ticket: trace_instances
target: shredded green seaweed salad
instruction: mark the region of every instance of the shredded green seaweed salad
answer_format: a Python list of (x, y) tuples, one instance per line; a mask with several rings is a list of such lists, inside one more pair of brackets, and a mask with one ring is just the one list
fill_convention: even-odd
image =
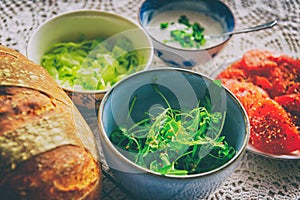
[[(235, 154), (236, 150), (225, 141), (225, 136), (221, 136), (219, 128), (223, 116), (221, 112), (216, 112), (212, 113), (210, 102), (207, 98), (195, 108), (190, 110), (182, 110), (172, 109), (168, 101), (158, 88), (154, 85), (154, 89), (163, 99), (167, 103), (167, 108), (159, 107), (155, 109), (161, 110), (155, 115), (147, 113), (145, 118), (132, 126), (128, 127), (126, 125), (117, 127), (110, 135), (110, 140), (119, 148), (125, 151), (128, 158), (137, 164), (141, 166), (164, 175), (182, 175), (195, 174), (212, 170), (222, 165), (232, 158)], [(134, 108), (137, 97), (135, 96), (130, 105), (129, 117)]]
[(141, 63), (143, 62), (143, 57), (139, 55), (139, 51), (135, 50), (131, 41), (124, 37), (120, 37), (114, 41), (99, 39), (86, 40), (82, 39), (78, 41), (62, 42), (57, 43), (50, 47), (50, 50), (43, 55), (41, 59), (41, 65), (55, 78), (59, 85), (69, 88), (74, 88), (82, 90), (99, 90), (106, 89), (110, 87), (127, 75), (140, 70), (144, 67)]
[[(182, 29), (171, 30), (170, 32), (171, 40), (166, 40), (162, 41), (165, 43), (172, 42), (177, 42), (184, 48), (199, 48), (206, 43), (206, 40), (204, 36), (204, 27), (203, 27), (197, 22), (193, 22), (195, 23), (191, 24), (189, 19), (186, 15), (181, 15), (178, 20), (178, 23), (184, 25), (184, 28)], [(160, 29), (163, 30), (168, 28), (169, 26), (174, 24), (174, 22), (168, 23), (170, 22), (164, 22), (160, 23)]]

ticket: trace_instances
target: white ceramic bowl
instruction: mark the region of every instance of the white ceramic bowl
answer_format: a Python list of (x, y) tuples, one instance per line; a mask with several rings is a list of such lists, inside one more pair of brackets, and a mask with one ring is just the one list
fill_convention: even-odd
[[(177, 29), (184, 29), (176, 23), (180, 15), (186, 15), (190, 19), (190, 23), (198, 22), (203, 24), (204, 32), (205, 36), (210, 34), (215, 35), (235, 30), (235, 21), (234, 16), (230, 8), (226, 4), (219, 0), (188, 0), (184, 1), (178, 0), (163, 0), (159, 1), (155, 0), (144, 0), (139, 11), (138, 16), (139, 22), (144, 29), (148, 32), (153, 41), (156, 55), (168, 65), (176, 67), (193, 67), (202, 65), (208, 62), (221, 51), (228, 41), (230, 40), (231, 36), (224, 37), (211, 42), (207, 40), (205, 46), (198, 48), (183, 48), (178, 45), (175, 46), (170, 43), (165, 43), (164, 40), (169, 40), (170, 38), (167, 39), (169, 31), (160, 29), (159, 22), (168, 22), (170, 30)], [(172, 25), (171, 22), (175, 22), (175, 25)], [(218, 29), (211, 27), (218, 27)]]
[[(31, 35), (27, 48), (27, 57), (40, 65), (42, 55), (47, 51), (52, 44), (64, 41), (75, 41), (84, 34), (85, 39), (106, 38), (110, 39), (115, 37), (124, 36), (130, 40), (131, 40), (135, 50), (142, 50), (140, 54), (143, 58), (141, 65), (143, 65), (142, 69), (147, 69), (152, 62), (153, 54), (153, 46), (151, 40), (147, 34), (138, 24), (123, 16), (109, 12), (92, 10), (79, 10), (65, 13), (55, 16), (39, 26)], [(90, 109), (98, 109), (99, 104), (103, 96), (107, 91), (107, 89), (90, 91), (86, 90), (80, 90), (62, 87), (72, 99), (79, 108), (82, 107)]]

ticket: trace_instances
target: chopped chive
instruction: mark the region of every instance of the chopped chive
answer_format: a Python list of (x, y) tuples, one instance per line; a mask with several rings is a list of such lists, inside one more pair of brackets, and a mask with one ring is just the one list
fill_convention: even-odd
[[(203, 27), (197, 22), (193, 22), (195, 23), (191, 24), (189, 19), (186, 15), (181, 15), (178, 20), (177, 23), (185, 25), (185, 28), (181, 29), (171, 30), (170, 32), (170, 36), (172, 40), (165, 40), (162, 42), (166, 43), (170, 42), (174, 42), (174, 41), (178, 43), (184, 48), (199, 48), (205, 44), (206, 40), (204, 36), (204, 27)], [(164, 22), (160, 23), (160, 25), (161, 30), (167, 29), (166, 28), (170, 25), (168, 24), (174, 24), (174, 22)]]

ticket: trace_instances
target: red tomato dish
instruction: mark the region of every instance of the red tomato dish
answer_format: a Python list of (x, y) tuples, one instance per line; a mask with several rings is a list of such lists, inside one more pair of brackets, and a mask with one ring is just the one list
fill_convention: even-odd
[(250, 122), (250, 139), (249, 144), (260, 151), (271, 154), (280, 155), (290, 154), (294, 152), (300, 152), (300, 59), (295, 59), (283, 54), (278, 54), (265, 50), (250, 50), (244, 54), (242, 58), (230, 65), (215, 78), (221, 79), (223, 84), (234, 93), (243, 105), (248, 115)]

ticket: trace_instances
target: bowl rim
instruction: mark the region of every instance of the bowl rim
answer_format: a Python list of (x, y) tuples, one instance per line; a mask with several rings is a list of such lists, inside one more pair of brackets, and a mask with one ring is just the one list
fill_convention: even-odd
[[(215, 48), (219, 47), (225, 44), (231, 39), (233, 35), (229, 35), (226, 39), (221, 42), (220, 42), (215, 45), (204, 48), (195, 49), (183, 48), (182, 48), (171, 46), (159, 41), (159, 40), (147, 31), (147, 27), (144, 26), (141, 20), (140, 16), (142, 7), (148, 0), (143, 0), (140, 7), (139, 8), (137, 16), (138, 22), (141, 27), (148, 33), (151, 39), (152, 39), (159, 44), (166, 48), (174, 49), (174, 50), (186, 52), (186, 53), (191, 52), (208, 51)], [(233, 30), (231, 31), (234, 31), (236, 27), (235, 25), (236, 25), (235, 15), (234, 14), (228, 5), (224, 2), (219, 0), (214, 0), (224, 5), (231, 15), (232, 16), (233, 24)]]
[[(27, 43), (26, 50), (26, 56), (29, 56), (29, 53), (31, 45), (35, 37), (41, 29), (50, 23), (66, 16), (71, 16), (69, 17), (75, 16), (80, 13), (80, 16), (85, 16), (83, 15), (91, 14), (94, 16), (108, 16), (118, 19), (116, 18), (123, 20), (123, 21), (132, 25), (136, 27), (135, 28), (140, 30), (147, 40), (147, 41), (149, 48), (149, 57), (148, 61), (144, 64), (145, 66), (141, 71), (149, 69), (153, 61), (154, 53), (154, 48), (153, 43), (149, 35), (143, 28), (140, 24), (136, 22), (132, 19), (126, 16), (110, 11), (99, 10), (93, 9), (76, 9), (78, 10), (67, 11), (53, 16), (48, 19), (40, 24), (32, 33)], [(87, 94), (104, 94), (111, 88), (108, 88), (100, 90), (82, 90), (71, 88), (65, 87), (58, 84), (62, 89), (68, 92), (74, 93)], [(36, 63), (40, 65), (42, 64), (38, 63)]]
[(235, 103), (241, 111), (243, 116), (243, 120), (245, 123), (245, 137), (241, 145), (241, 148), (236, 153), (233, 158), (232, 158), (227, 162), (219, 167), (209, 171), (195, 174), (185, 175), (167, 175), (169, 174), (164, 175), (146, 168), (142, 167), (130, 160), (120, 152), (117, 149), (112, 143), (106, 133), (103, 123), (102, 119), (104, 107), (108, 99), (109, 95), (113, 92), (115, 88), (127, 81), (127, 80), (132, 78), (141, 74), (157, 71), (161, 72), (168, 71), (176, 71), (196, 75), (209, 81), (215, 80), (202, 73), (196, 72), (189, 69), (178, 68), (172, 67), (164, 67), (160, 68), (156, 68), (143, 71), (140, 71), (130, 75), (119, 82), (111, 88), (109, 90), (104, 96), (101, 102), (98, 112), (98, 122), (99, 134), (101, 139), (101, 143), (104, 142), (108, 148), (107, 150), (114, 154), (121, 162), (125, 163), (132, 168), (138, 172), (136, 173), (145, 173), (150, 174), (156, 176), (168, 178), (173, 179), (193, 179), (219, 173), (226, 168), (234, 164), (242, 157), (244, 152), (246, 151), (248, 142), (250, 137), (250, 125), (248, 117), (246, 112), (244, 108), (241, 103), (233, 93), (224, 86), (222, 85), (226, 92), (229, 96)]

